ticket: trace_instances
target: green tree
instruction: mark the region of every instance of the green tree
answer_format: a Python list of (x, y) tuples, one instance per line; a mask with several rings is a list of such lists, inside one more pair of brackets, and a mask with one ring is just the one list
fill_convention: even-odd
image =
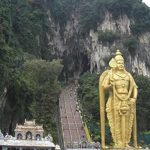
[(89, 29), (93, 29), (96, 30), (97, 28), (97, 24), (103, 21), (105, 13), (104, 10), (105, 10), (104, 7), (104, 1), (92, 0), (94, 1), (87, 0), (83, 0), (82, 2), (81, 0), (80, 13), (80, 17), (79, 21), (80, 29), (80, 33), (84, 35), (86, 34), (91, 30)]
[[(150, 91), (149, 93), (150, 89), (150, 78), (146, 76), (140, 75), (134, 75), (135, 80), (138, 87), (138, 91), (137, 108), (137, 117), (138, 131), (142, 132), (145, 131), (149, 131), (150, 129), (149, 125), (150, 123), (150, 115), (149, 117), (150, 111)], [(142, 125), (141, 123), (142, 121)]]
[(52, 135), (54, 138), (54, 140), (57, 140), (57, 132), (56, 125), (57, 119), (53, 119), (58, 117), (58, 98), (60, 91), (60, 85), (58, 81), (58, 77), (62, 69), (62, 64), (61, 66), (60, 60), (53, 60), (52, 62), (44, 61), (46, 60), (33, 59), (35, 60), (27, 61), (24, 65), (24, 69), (23, 74), (26, 80), (28, 80), (31, 82), (35, 93), (34, 98), (30, 107), (31, 112), (33, 116), (37, 121), (39, 123), (44, 125), (45, 133), (52, 133)]
[(98, 129), (99, 131), (99, 121), (98, 123), (99, 117), (99, 106), (98, 89), (98, 76), (99, 75), (95, 74), (86, 73), (82, 75), (79, 81), (79, 85), (80, 85), (78, 90), (78, 94), (80, 101), (80, 103), (85, 107), (82, 107), (83, 115), (85, 115), (85, 119), (88, 125), (90, 131), (93, 136), (93, 138), (97, 137), (99, 134)]

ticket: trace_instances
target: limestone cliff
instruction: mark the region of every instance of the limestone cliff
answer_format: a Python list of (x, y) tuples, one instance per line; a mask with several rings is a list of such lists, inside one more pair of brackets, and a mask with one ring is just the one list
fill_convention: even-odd
[[(105, 68), (108, 64), (108, 61), (116, 49), (120, 49), (124, 55), (127, 69), (131, 71), (136, 73), (150, 76), (150, 58), (149, 60), (150, 52), (149, 53), (150, 45), (150, 36), (149, 32), (146, 32), (137, 37), (138, 43), (137, 49), (135, 51), (133, 55), (124, 44), (125, 40), (132, 35), (130, 27), (134, 20), (129, 19), (127, 15), (120, 16), (117, 20), (113, 19), (112, 14), (108, 12), (105, 12), (105, 16), (103, 22), (98, 24), (96, 31), (91, 29), (89, 33), (83, 38), (79, 33), (79, 17), (78, 10), (75, 10), (71, 17), (67, 22), (64, 28), (63, 33), (63, 37), (61, 37), (60, 32), (60, 26), (55, 24), (54, 37), (50, 42), (55, 49), (57, 49), (57, 53), (59, 57), (63, 59), (65, 63), (64, 65), (68, 72), (77, 73), (81, 73), (84, 71), (90, 70), (92, 72), (94, 71), (99, 72)], [(103, 43), (102, 41), (99, 41), (98, 36), (99, 30), (104, 32), (107, 30), (111, 31), (115, 33), (119, 33), (120, 37), (121, 38), (117, 39), (110, 43), (108, 42)], [(74, 74), (69, 74), (72, 75)]]

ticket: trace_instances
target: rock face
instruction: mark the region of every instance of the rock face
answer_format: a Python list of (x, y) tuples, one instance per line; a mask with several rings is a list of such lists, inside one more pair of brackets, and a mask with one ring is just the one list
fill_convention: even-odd
[[(90, 69), (92, 72), (95, 68), (96, 65), (96, 67), (98, 72), (106, 65), (107, 67), (108, 62), (106, 60), (114, 53), (114, 50), (118, 48), (121, 49), (121, 50), (124, 55), (127, 67), (130, 71), (135, 72), (139, 74), (148, 75), (149, 77), (150, 68), (148, 67), (149, 65), (149, 53), (150, 41), (150, 37), (149, 33), (146, 33), (138, 37), (139, 42), (138, 47), (134, 55), (132, 55), (124, 45), (124, 38), (131, 35), (131, 31), (130, 28), (132, 20), (129, 19), (126, 15), (122, 16), (117, 20), (114, 20), (111, 15), (112, 14), (106, 13), (105, 19), (104, 20), (98, 27), (98, 31), (102, 30), (103, 31), (110, 30), (114, 32), (117, 32), (121, 34), (121, 38), (119, 41), (117, 40), (112, 43), (113, 44), (103, 45), (105, 44), (99, 42), (98, 39), (98, 32), (94, 32), (91, 30), (89, 35), (91, 38), (91, 42), (92, 48), (91, 46), (90, 65)], [(106, 62), (107, 62), (107, 64), (105, 64)]]
[[(150, 62), (149, 58), (150, 52), (149, 53), (150, 45), (150, 35), (148, 32), (141, 35), (137, 37), (138, 45), (134, 53), (131, 53), (128, 49), (124, 44), (125, 40), (133, 34), (131, 34), (130, 25), (135, 21), (130, 19), (125, 15), (121, 16), (116, 20), (113, 19), (112, 15), (108, 12), (105, 13), (105, 17), (102, 23), (99, 23), (96, 31), (92, 30), (83, 38), (79, 33), (79, 15), (77, 10), (76, 10), (66, 24), (62, 31), (60, 25), (55, 25), (54, 36), (50, 42), (53, 46), (56, 51), (57, 48), (57, 56), (63, 59), (65, 76), (77, 76), (81, 73), (85, 71), (96, 72), (101, 72), (107, 65), (108, 67), (108, 62), (110, 58), (117, 49), (121, 50), (124, 56), (126, 63), (126, 68), (130, 71), (140, 74), (150, 76)], [(100, 31), (104, 32), (108, 30), (115, 33), (119, 33), (121, 39), (117, 39), (112, 42), (108, 42), (102, 43), (104, 42), (99, 41), (98, 35)]]

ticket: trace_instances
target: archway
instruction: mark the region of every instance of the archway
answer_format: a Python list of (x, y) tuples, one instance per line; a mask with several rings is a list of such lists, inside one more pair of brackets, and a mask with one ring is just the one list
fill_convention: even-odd
[(22, 134), (20, 133), (17, 134), (17, 139), (20, 140), (22, 139)]
[(32, 134), (29, 130), (26, 134), (26, 139), (28, 140), (32, 140)]

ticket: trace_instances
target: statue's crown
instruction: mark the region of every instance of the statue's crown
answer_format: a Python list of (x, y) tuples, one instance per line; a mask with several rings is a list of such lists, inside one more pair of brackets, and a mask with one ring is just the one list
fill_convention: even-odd
[(118, 48), (116, 51), (116, 57), (118, 55), (122, 55), (122, 54)]
[(115, 57), (110, 60), (109, 65), (111, 68), (115, 68), (117, 65), (117, 61), (119, 60), (123, 60), (124, 62), (124, 57), (123, 59), (122, 54), (119, 49), (117, 49), (115, 55)]
[(123, 59), (122, 54), (119, 49), (117, 51), (116, 49), (116, 54), (115, 58), (116, 62), (118, 60), (124, 60), (124, 57)]

